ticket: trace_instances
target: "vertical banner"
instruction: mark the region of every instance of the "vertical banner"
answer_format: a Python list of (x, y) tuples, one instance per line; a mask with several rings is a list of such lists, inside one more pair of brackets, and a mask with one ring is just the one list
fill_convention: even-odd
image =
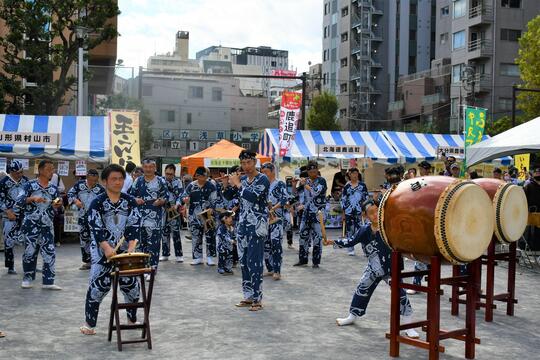
[(302, 100), (302, 96), (300, 93), (292, 92), (283, 92), (280, 110), (279, 139), (279, 154), (281, 158), (286, 155), (290, 148), (292, 140), (296, 131), (300, 113)]
[(138, 165), (140, 164), (140, 152), (139, 129), (139, 111), (110, 111), (109, 114), (111, 133), (111, 139), (112, 157), (111, 162), (124, 166), (130, 161)]
[(78, 160), (76, 161), (75, 172), (75, 176), (86, 176), (87, 174), (87, 166), (86, 161), (82, 160)]
[(530, 164), (530, 154), (522, 154), (518, 155), (514, 155), (514, 163), (519, 172), (518, 179), (521, 180), (526, 180), (527, 174), (529, 170)]
[(466, 171), (467, 167), (466, 162), (466, 157), (467, 147), (481, 141), (483, 137), (486, 121), (487, 109), (475, 107), (465, 107), (465, 139), (464, 137), (465, 154), (462, 169), (462, 177)]
[(69, 161), (58, 161), (57, 168), (57, 172), (59, 176), (69, 176)]

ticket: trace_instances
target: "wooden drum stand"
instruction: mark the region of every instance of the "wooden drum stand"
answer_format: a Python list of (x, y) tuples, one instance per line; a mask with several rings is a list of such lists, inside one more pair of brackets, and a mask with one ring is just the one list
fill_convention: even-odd
[[(392, 254), (391, 283), (391, 306), (390, 333), (385, 335), (390, 341), (390, 357), (398, 357), (400, 343), (406, 344), (428, 350), (430, 360), (439, 360), (439, 353), (445, 351), (444, 346), (440, 345), (440, 341), (451, 338), (465, 342), (465, 358), (474, 360), (475, 354), (475, 345), (481, 342), (475, 335), (475, 312), (477, 291), (474, 280), (476, 276), (476, 267), (469, 265), (469, 271), (467, 275), (457, 275), (447, 278), (441, 278), (441, 257), (432, 255), (429, 270), (419, 271), (402, 272), (400, 265), (401, 253), (393, 250)], [(465, 328), (450, 330), (441, 330), (440, 323), (440, 296), (443, 295), (442, 285), (460, 286), (466, 289), (465, 295), (466, 311)], [(410, 289), (427, 293), (427, 319), (404, 325), (400, 324), (400, 289)], [(420, 327), (426, 332), (426, 340), (414, 339), (400, 335), (400, 331)], [(405, 283), (401, 280), (406, 278), (428, 275), (428, 286), (424, 286)]]

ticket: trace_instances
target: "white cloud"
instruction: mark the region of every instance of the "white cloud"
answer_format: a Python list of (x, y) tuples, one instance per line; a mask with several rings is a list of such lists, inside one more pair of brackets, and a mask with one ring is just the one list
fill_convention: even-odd
[(258, 46), (266, 46), (289, 51), (289, 64), (301, 71), (307, 70), (309, 60), (313, 63), (321, 62), (322, 22), (323, 0), (138, 0), (120, 0), (119, 5), (122, 12), (118, 20), (118, 28), (121, 35), (118, 41), (118, 58), (123, 60), (126, 66), (146, 66), (147, 58), (153, 54), (171, 52), (174, 47), (174, 36), (178, 30), (190, 31), (190, 57), (194, 58), (196, 52), (212, 45), (219, 45), (235, 47)]

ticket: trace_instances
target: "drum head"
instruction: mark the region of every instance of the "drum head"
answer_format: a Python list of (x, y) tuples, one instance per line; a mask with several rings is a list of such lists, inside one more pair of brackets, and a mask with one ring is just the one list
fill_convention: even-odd
[(439, 198), (435, 212), (435, 236), (438, 248), (443, 256), (453, 264), (466, 263), (474, 260), (481, 256), (490, 244), (494, 229), (493, 208), (491, 199), (481, 187), (469, 181), (458, 181), (448, 186)]
[(116, 260), (128, 259), (145, 258), (149, 258), (150, 256), (149, 254), (140, 252), (134, 252), (132, 253), (124, 253), (112, 256), (112, 257), (109, 259), (113, 261)]
[(528, 211), (526, 195), (521, 187), (511, 184), (505, 184), (500, 187), (493, 200), (493, 205), (495, 209), (495, 218), (496, 220), (495, 233), (500, 242), (507, 243), (514, 242), (520, 239), (526, 229), (528, 217)]

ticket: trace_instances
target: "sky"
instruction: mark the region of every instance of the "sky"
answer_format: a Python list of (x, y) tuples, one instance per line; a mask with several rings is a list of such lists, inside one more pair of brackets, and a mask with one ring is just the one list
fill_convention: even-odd
[(242, 48), (249, 46), (271, 46), (272, 48), (289, 51), (289, 65), (300, 72), (308, 70), (308, 61), (313, 64), (321, 62), (322, 44), (322, 26), (323, 0), (119, 0), (119, 6), (122, 14), (118, 17), (118, 30), (120, 34), (118, 41), (118, 59), (122, 59), (124, 66), (146, 66), (148, 57), (155, 54), (163, 54), (174, 50), (175, 33), (179, 30), (190, 31), (190, 58), (195, 58), (196, 52), (213, 45)]

